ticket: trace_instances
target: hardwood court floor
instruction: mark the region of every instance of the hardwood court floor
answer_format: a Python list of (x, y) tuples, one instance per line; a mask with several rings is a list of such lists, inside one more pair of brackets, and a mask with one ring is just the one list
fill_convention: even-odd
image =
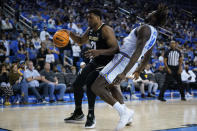
[[(72, 124), (64, 123), (63, 119), (67, 116), (72, 112), (74, 108), (74, 104), (67, 104), (48, 106), (50, 105), (40, 106), (13, 107), (15, 108), (8, 107), (6, 108), (1, 108), (0, 115), (0, 128), (3, 128), (15, 131), (110, 131), (114, 129), (119, 119), (117, 112), (105, 103), (101, 102), (96, 104), (95, 112), (97, 124), (95, 129), (88, 130), (84, 129), (84, 124)], [(178, 100), (180, 99), (169, 100), (165, 103), (156, 100), (140, 101), (130, 101), (125, 104), (130, 108), (134, 109), (135, 113), (133, 125), (129, 127), (127, 127), (122, 131), (148, 131), (165, 129), (181, 127), (181, 125), (192, 124), (197, 124), (197, 99), (195, 98), (185, 102)], [(87, 104), (83, 104), (84, 113), (87, 114)]]

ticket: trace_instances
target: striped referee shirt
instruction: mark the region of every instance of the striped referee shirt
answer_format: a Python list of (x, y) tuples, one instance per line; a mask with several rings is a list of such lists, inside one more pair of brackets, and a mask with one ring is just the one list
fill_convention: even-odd
[(181, 54), (179, 50), (178, 49), (172, 50), (174, 49), (170, 49), (170, 50), (166, 52), (164, 57), (167, 58), (167, 62), (168, 66), (179, 66), (179, 60), (181, 56)]

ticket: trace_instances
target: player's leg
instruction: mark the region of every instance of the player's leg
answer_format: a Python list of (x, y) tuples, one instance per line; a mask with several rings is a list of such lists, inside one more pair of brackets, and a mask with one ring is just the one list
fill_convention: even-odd
[(113, 97), (108, 88), (110, 87), (108, 87), (109, 85), (107, 81), (106, 81), (104, 77), (100, 76), (99, 76), (93, 84), (91, 88), (93, 92), (106, 102), (112, 106), (113, 106), (114, 109), (119, 113), (120, 119), (120, 120), (116, 129), (119, 130), (125, 127), (125, 126), (133, 116), (134, 111), (130, 110), (123, 105), (121, 104)]
[(94, 71), (90, 73), (89, 74), (87, 77), (86, 81), (87, 89), (88, 105), (88, 111), (87, 120), (85, 124), (85, 128), (95, 128), (96, 124), (95, 118), (94, 111), (96, 96), (92, 91), (91, 88), (91, 86), (98, 76), (99, 75), (99, 71), (95, 71), (97, 70)]
[(82, 71), (81, 74), (78, 75), (74, 83), (73, 84), (74, 95), (75, 105), (75, 109), (73, 114), (69, 117), (64, 119), (66, 123), (67, 122), (74, 122), (84, 120), (84, 115), (82, 111), (82, 100), (84, 92), (83, 87), (86, 83), (86, 79), (89, 73), (93, 71), (94, 70), (95, 70), (94, 66), (92, 64), (88, 64)]
[(117, 101), (111, 94), (108, 88), (109, 84), (107, 82), (104, 77), (100, 76), (94, 81), (94, 82), (92, 86), (91, 87), (92, 90), (95, 94), (96, 95), (98, 96), (107, 103), (111, 105), (112, 107)]
[[(123, 96), (121, 91), (120, 86), (111, 85), (110, 84), (109, 89), (113, 97), (122, 105), (126, 108), (128, 109), (124, 103), (124, 101)], [(133, 120), (133, 117), (131, 117), (128, 122), (127, 125), (128, 126), (130, 126)]]
[(111, 85), (108, 86), (108, 87), (112, 95), (120, 104), (124, 104), (124, 101), (123, 96), (121, 92), (121, 90), (119, 86)]

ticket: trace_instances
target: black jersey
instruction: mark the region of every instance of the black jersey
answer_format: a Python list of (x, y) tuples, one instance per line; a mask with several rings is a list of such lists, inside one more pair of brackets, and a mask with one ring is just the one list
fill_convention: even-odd
[[(95, 50), (104, 49), (108, 49), (110, 48), (107, 44), (105, 39), (102, 38), (102, 29), (105, 25), (106, 24), (102, 24), (100, 28), (95, 32), (91, 29), (90, 30), (88, 36), (89, 34), (89, 41), (92, 47), (92, 49), (97, 49)], [(108, 56), (100, 55), (101, 56), (96, 56), (98, 57), (93, 58), (91, 62), (95, 62), (94, 63), (98, 65), (96, 66), (104, 66), (106, 65), (112, 60), (113, 56), (112, 54), (112, 56)]]

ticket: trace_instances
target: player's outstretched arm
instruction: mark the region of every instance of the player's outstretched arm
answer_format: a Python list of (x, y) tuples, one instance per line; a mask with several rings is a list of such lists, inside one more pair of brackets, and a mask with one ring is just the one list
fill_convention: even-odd
[(82, 45), (88, 41), (88, 34), (90, 29), (88, 28), (82, 36), (79, 36), (74, 33), (71, 31), (65, 29), (61, 29), (65, 31), (66, 31), (74, 42), (80, 44), (78, 45)]

